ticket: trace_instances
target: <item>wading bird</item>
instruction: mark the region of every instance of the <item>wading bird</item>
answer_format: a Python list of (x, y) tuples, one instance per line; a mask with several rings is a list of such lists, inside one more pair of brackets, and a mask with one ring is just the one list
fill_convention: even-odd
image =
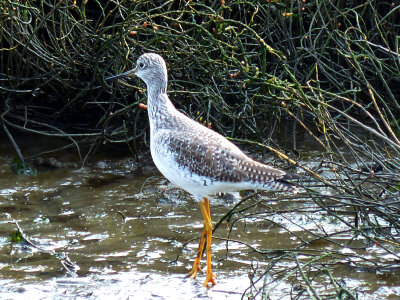
[(200, 262), (204, 247), (206, 243), (207, 270), (204, 286), (216, 284), (211, 265), (212, 224), (209, 203), (209, 196), (223, 192), (231, 192), (249, 189), (297, 192), (297, 188), (286, 181), (287, 176), (285, 172), (253, 160), (247, 156), (236, 146), (221, 135), (189, 118), (174, 107), (167, 94), (167, 70), (165, 61), (159, 54), (147, 53), (139, 56), (135, 68), (126, 72), (107, 78), (107, 80), (128, 77), (135, 75), (142, 79), (147, 85), (147, 107), (150, 126), (150, 146), (151, 154), (155, 164), (162, 174), (171, 182), (190, 193), (199, 202), (204, 221), (204, 225), (196, 258), (190, 273), (190, 278), (195, 278), (200, 269)]

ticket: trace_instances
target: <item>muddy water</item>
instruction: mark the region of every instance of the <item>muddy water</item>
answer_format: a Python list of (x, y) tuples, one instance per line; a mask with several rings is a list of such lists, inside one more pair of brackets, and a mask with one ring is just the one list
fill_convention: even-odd
[[(218, 262), (218, 252), (224, 253), (225, 244), (216, 242), (214, 249), (216, 256), (215, 272), (218, 276), (218, 288), (205, 289), (201, 286), (205, 275), (199, 274), (197, 281), (185, 278), (196, 254), (198, 238), (202, 228), (202, 218), (198, 204), (185, 193), (173, 187), (152, 167), (148, 168), (146, 176), (138, 176), (132, 171), (137, 167), (130, 158), (121, 157), (95, 160), (89, 168), (40, 168), (37, 176), (25, 176), (14, 174), (10, 168), (10, 161), (13, 157), (13, 150), (4, 141), (0, 158), (0, 298), (43, 298), (74, 297), (105, 298), (111, 296), (124, 299), (140, 295), (144, 300), (156, 297), (170, 298), (239, 297), (249, 284), (248, 276), (249, 260), (235, 261), (225, 260)], [(46, 251), (54, 251), (67, 255), (79, 268), (74, 275), (65, 271), (58, 258), (31, 247), (9, 243), (9, 235), (16, 230), (15, 220), (35, 245)], [(213, 215), (221, 216), (228, 208), (224, 201), (212, 205)], [(71, 153), (58, 154), (57, 160), (77, 159)], [(235, 245), (229, 250), (240, 251), (241, 245)]]
[[(40, 168), (36, 176), (15, 175), (10, 169), (9, 163), (13, 156), (13, 151), (5, 139), (0, 148), (0, 299), (63, 299), (67, 298), (108, 299), (235, 299), (246, 298), (246, 290), (250, 285), (249, 275), (257, 264), (259, 268), (268, 264), (268, 260), (253, 251), (243, 243), (235, 242), (226, 243), (229, 232), (226, 222), (219, 228), (213, 245), (214, 269), (218, 284), (215, 288), (203, 288), (204, 275), (200, 274), (196, 280), (191, 280), (186, 277), (195, 256), (202, 225), (202, 218), (198, 204), (186, 193), (170, 185), (152, 166), (145, 168), (146, 175), (137, 175), (135, 163), (128, 157), (105, 155), (93, 159), (89, 167), (81, 168)], [(295, 247), (299, 242), (278, 226), (273, 226), (263, 220), (252, 219), (238, 222), (228, 238), (246, 243), (260, 249), (274, 249)], [(378, 283), (375, 275), (338, 269), (337, 274), (347, 280), (350, 285), (362, 287), (362, 295), (372, 299), (381, 295), (396, 295), (400, 290), (395, 278), (381, 278)], [(233, 205), (234, 200), (217, 199), (210, 204), (214, 222), (224, 215)], [(16, 222), (38, 248), (10, 243), (9, 235), (16, 230)], [(278, 207), (313, 205), (303, 201), (292, 201), (288, 195), (279, 195), (271, 201), (271, 206)], [(291, 285), (283, 283), (272, 295), (273, 299), (290, 295)], [(65, 255), (75, 264), (75, 270), (67, 272), (61, 263), (60, 255)], [(57, 154), (59, 160), (76, 160), (76, 155), (70, 151)], [(295, 224), (309, 224), (304, 216), (292, 215), (290, 221)], [(274, 222), (289, 222), (277, 217)], [(390, 292), (380, 289), (390, 287)], [(326, 245), (328, 251), (332, 245)], [(325, 224), (328, 231), (330, 224)], [(262, 197), (271, 196), (265, 193)]]

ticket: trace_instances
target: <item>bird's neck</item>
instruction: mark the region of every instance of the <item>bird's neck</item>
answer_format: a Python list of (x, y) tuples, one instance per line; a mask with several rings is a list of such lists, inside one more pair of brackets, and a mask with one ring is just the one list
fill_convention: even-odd
[(147, 87), (148, 99), (147, 103), (148, 107), (148, 112), (150, 123), (151, 132), (155, 132), (153, 131), (156, 130), (169, 127), (173, 121), (176, 115), (176, 109), (170, 100), (166, 92), (167, 90), (167, 76), (166, 72), (162, 72), (162, 76), (155, 76), (146, 82)]
[(148, 114), (150, 123), (151, 133), (154, 130), (160, 129), (165, 127), (169, 127), (174, 118), (176, 109), (170, 100), (166, 93), (159, 93), (155, 95), (150, 93), (150, 90), (148, 93), (148, 103), (147, 101), (148, 109)]
[(162, 103), (163, 97), (159, 97), (165, 94), (166, 96), (167, 84), (166, 82), (162, 82), (157, 84), (151, 83), (153, 84), (147, 84), (147, 86), (148, 100), (150, 105), (150, 102), (159, 101), (161, 101)]

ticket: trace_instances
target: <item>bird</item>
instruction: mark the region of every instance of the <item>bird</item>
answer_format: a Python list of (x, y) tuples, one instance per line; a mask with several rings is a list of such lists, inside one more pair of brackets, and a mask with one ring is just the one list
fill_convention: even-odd
[(206, 277), (203, 286), (216, 285), (216, 277), (212, 271), (211, 258), (212, 226), (209, 200), (214, 194), (233, 192), (252, 189), (260, 190), (286, 191), (295, 194), (299, 191), (296, 186), (286, 181), (290, 176), (285, 172), (254, 160), (242, 152), (237, 146), (215, 131), (197, 122), (175, 108), (167, 93), (168, 73), (165, 60), (157, 53), (144, 53), (138, 59), (134, 68), (123, 73), (106, 78), (106, 80), (112, 80), (135, 76), (143, 80), (147, 87), (147, 109), (150, 127), (150, 150), (152, 158), (157, 168), (169, 181), (191, 194), (199, 203), (203, 219), (203, 228), (197, 253), (193, 266), (189, 274), (190, 278), (196, 278), (198, 272), (202, 272), (200, 265), (204, 249), (206, 246), (206, 260), (207, 264)]

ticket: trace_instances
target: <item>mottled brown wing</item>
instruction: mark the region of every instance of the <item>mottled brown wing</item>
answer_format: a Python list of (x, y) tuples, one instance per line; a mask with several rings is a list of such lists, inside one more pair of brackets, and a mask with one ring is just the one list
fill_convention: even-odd
[(168, 147), (169, 153), (173, 155), (178, 164), (187, 168), (190, 173), (193, 173), (199, 176), (208, 176), (211, 180), (220, 181), (236, 182), (245, 181), (248, 179), (247, 174), (236, 167), (235, 162), (235, 157), (226, 153), (226, 151), (221, 151), (221, 146), (215, 139), (204, 139), (204, 136), (200, 137), (190, 132), (181, 132), (169, 137)]
[(281, 178), (286, 174), (284, 172), (254, 161), (241, 152), (238, 148), (223, 137), (216, 133), (204, 127), (199, 131), (186, 131), (177, 132), (171, 137), (169, 137), (169, 152), (173, 154), (178, 163), (188, 168), (189, 172), (194, 173), (200, 176), (206, 176), (215, 181), (232, 182), (245, 182), (247, 181), (265, 183)]

